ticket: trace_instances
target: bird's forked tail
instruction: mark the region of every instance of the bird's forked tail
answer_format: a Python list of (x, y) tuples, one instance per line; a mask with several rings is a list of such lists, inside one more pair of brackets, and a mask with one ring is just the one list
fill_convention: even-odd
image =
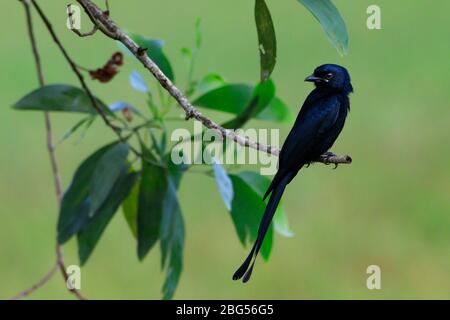
[(255, 242), (247, 258), (239, 268), (233, 275), (233, 280), (238, 280), (242, 278), (244, 283), (245, 283), (250, 279), (256, 259), (260, 250), (266, 234), (281, 198), (286, 187), (290, 180), (290, 176), (286, 176), (273, 188), (263, 216), (260, 224), (257, 237)]

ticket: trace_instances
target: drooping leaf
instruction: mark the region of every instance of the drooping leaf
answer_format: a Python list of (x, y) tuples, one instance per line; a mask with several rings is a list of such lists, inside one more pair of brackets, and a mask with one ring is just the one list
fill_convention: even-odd
[[(175, 79), (174, 73), (171, 65), (168, 59), (164, 53), (163, 48), (164, 42), (160, 40), (154, 39), (149, 38), (135, 33), (129, 33), (128, 35), (142, 48), (147, 50), (147, 54), (159, 67), (164, 74), (172, 81)], [(128, 49), (124, 47), (120, 42), (119, 47), (125, 52), (131, 55)]]
[(96, 169), (98, 162), (102, 157), (106, 153), (118, 143), (113, 143), (100, 149), (86, 159), (78, 168), (75, 173), (70, 186), (64, 195), (62, 200), (57, 227), (58, 235), (58, 243), (62, 244), (66, 242), (84, 226), (89, 217), (91, 201), (89, 197), (92, 177)]
[(158, 155), (163, 156), (166, 148), (167, 146), (167, 136), (165, 132), (163, 131), (160, 135), (159, 133), (160, 139), (157, 138), (155, 130), (151, 130), (153, 129), (151, 127), (148, 131), (150, 137), (152, 142), (152, 146)]
[(261, 247), (261, 255), (265, 261), (268, 261), (270, 257), (271, 251), (272, 253), (273, 243), (273, 236), (274, 238), (273, 226), (271, 225), (268, 230), (265, 236), (264, 241)]
[[(97, 112), (92, 105), (91, 101), (85, 91), (71, 85), (59, 84), (55, 84), (53, 85), (48, 85), (40, 88), (30, 93), (17, 102), (13, 107), (14, 108), (20, 110), (30, 110), (58, 112), (75, 112), (82, 113), (97, 114)], [(111, 113), (105, 104), (97, 98), (97, 104), (105, 113), (110, 114)]]
[(347, 54), (348, 48), (348, 36), (347, 29), (345, 23), (338, 10), (333, 3), (329, 0), (297, 0), (302, 4), (310, 11), (319, 22), (325, 31), (329, 39), (341, 55)]
[(92, 217), (108, 196), (116, 181), (126, 165), (126, 161), (130, 148), (130, 146), (126, 143), (119, 143), (108, 150), (98, 161), (90, 183), (90, 206), (89, 217)]
[(137, 177), (137, 173), (127, 173), (127, 169), (123, 168), (122, 172), (117, 180), (114, 184), (107, 198), (95, 214), (93, 218), (91, 218), (77, 234), (78, 248), (78, 252), (81, 266), (85, 264), (90, 256), (104, 231), (112, 218), (117, 211), (120, 205), (128, 195), (132, 189), (135, 183)]
[(255, 0), (255, 20), (257, 28), (258, 38), (259, 44), (261, 77), (261, 81), (264, 81), (268, 79), (274, 69), (276, 62), (277, 48), (275, 31), (271, 15), (269, 10), (264, 0)]
[[(232, 205), (231, 215), (240, 240), (243, 245), (252, 244), (257, 239), (259, 224), (265, 209), (265, 204), (262, 200), (261, 196), (243, 179), (239, 176), (234, 174), (230, 176), (233, 184), (234, 194)], [(273, 228), (271, 224), (268, 230), (261, 248), (261, 254), (266, 261), (269, 258), (272, 246), (272, 238)]]
[(172, 180), (175, 184), (176, 189), (178, 189), (183, 175), (189, 167), (188, 165), (183, 163), (181, 164), (175, 164), (171, 159), (171, 155), (172, 154), (168, 153), (165, 158), (165, 160), (168, 165), (168, 171), (170, 176)]
[(163, 286), (163, 299), (171, 299), (175, 291), (179, 281), (183, 266), (183, 258), (185, 231), (184, 223), (180, 207), (177, 196), (177, 186), (180, 178), (177, 174), (176, 176), (170, 176), (168, 180), (167, 191), (164, 201), (164, 213), (161, 222), (160, 238), (161, 252), (161, 261), (162, 267), (166, 269), (166, 279)]
[(138, 209), (139, 189), (140, 183), (135, 183), (132, 189), (127, 198), (123, 201), (122, 206), (122, 210), (125, 218), (127, 222), (134, 237), (137, 238), (137, 215)]
[[(164, 200), (167, 189), (167, 173), (162, 167), (144, 160), (140, 185), (138, 207), (138, 223), (137, 227), (138, 233), (138, 258), (142, 260), (158, 240), (160, 235), (160, 226), (164, 208)], [(143, 154), (145, 158), (155, 160), (151, 153), (143, 147)]]
[[(255, 192), (260, 196), (261, 200), (270, 184), (271, 180), (267, 177), (261, 175), (256, 172), (250, 171), (243, 171), (235, 174), (245, 181), (248, 185), (252, 187)], [(276, 231), (280, 234), (287, 237), (292, 237), (293, 233), (290, 229), (286, 213), (283, 205), (283, 201), (281, 200), (278, 206), (273, 219), (273, 223)], [(266, 203), (269, 201), (266, 199)]]
[(130, 86), (131, 84), (132, 88), (139, 92), (147, 93), (149, 92), (149, 88), (143, 77), (138, 71), (134, 70), (130, 75), (129, 78)]
[(223, 166), (216, 160), (218, 159), (213, 158), (213, 169), (215, 176), (215, 180), (219, 190), (221, 196), (228, 211), (231, 211), (231, 207), (234, 194), (233, 193), (233, 186), (231, 180), (228, 175)]

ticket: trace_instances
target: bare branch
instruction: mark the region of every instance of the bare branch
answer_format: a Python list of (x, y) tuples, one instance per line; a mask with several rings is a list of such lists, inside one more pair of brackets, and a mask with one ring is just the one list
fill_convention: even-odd
[[(54, 181), (56, 198), (59, 206), (62, 200), (62, 187), (59, 168), (55, 153), (54, 141), (50, 116), (48, 112), (44, 112), (47, 141), (47, 149), (49, 154)], [(56, 248), (56, 261), (50, 271), (35, 284), (29, 288), (19, 293), (11, 299), (14, 300), (19, 300), (31, 294), (46, 284), (54, 275), (59, 268), (67, 281), (67, 275), (60, 245), (58, 244)], [(45, 85), (41, 61), (34, 32), (29, 0), (21, 0), (24, 6), (26, 17), (28, 33), (35, 62), (36, 70), (39, 84), (41, 87)], [(75, 295), (79, 299), (85, 299), (78, 290), (68, 290)]]
[(45, 285), (54, 275), (58, 270), (59, 265), (56, 261), (54, 265), (51, 269), (46, 275), (35, 284), (29, 288), (19, 293), (10, 299), (11, 300), (19, 300), (26, 297), (39, 289)]
[(67, 285), (67, 281), (69, 277), (67, 273), (63, 258), (61, 245), (60, 247), (59, 243), (56, 248), (57, 262), (57, 266), (58, 264), (61, 274), (62, 274), (65, 281), (65, 285), (66, 285), (68, 290), (72, 293), (80, 300), (88, 300), (82, 295), (81, 295), (80, 291), (76, 289), (70, 289)]
[[(164, 89), (176, 100), (180, 107), (184, 109), (187, 119), (193, 118), (201, 122), (204, 126), (217, 132), (223, 137), (234, 141), (242, 146), (249, 147), (264, 152), (275, 155), (279, 155), (279, 149), (271, 146), (259, 143), (248, 138), (237, 135), (234, 131), (226, 129), (204, 115), (191, 104), (185, 95), (181, 92), (149, 57), (144, 49), (139, 47), (123, 30), (119, 28), (111, 18), (109, 14), (105, 14), (99, 7), (90, 0), (76, 0), (83, 7), (87, 14), (91, 19), (106, 36), (119, 41), (128, 48), (133, 55), (142, 63), (144, 67), (150, 71)], [(352, 159), (348, 156), (338, 156), (330, 157), (325, 155), (316, 160), (317, 162), (339, 164), (350, 164)]]
[[(111, 123), (103, 109), (99, 105), (97, 100), (88, 86), (82, 74), (79, 69), (79, 66), (75, 62), (70, 56), (65, 48), (62, 44), (55, 32), (49, 20), (43, 11), (40, 7), (35, 0), (30, 0), (40, 16), (52, 38), (62, 53), (74, 73), (77, 77), (83, 89), (86, 93), (93, 107), (101, 117), (106, 125), (113, 131), (121, 142), (126, 142), (127, 138), (122, 136), (120, 128)], [(135, 148), (130, 145), (130, 149), (134, 154), (155, 165), (162, 166), (161, 164), (145, 157)], [(106, 15), (106, 13), (102, 12), (102, 15)]]
[(349, 155), (344, 156), (340, 156), (335, 154), (331, 152), (326, 152), (326, 153), (320, 156), (318, 161), (316, 162), (320, 162), (326, 165), (333, 164), (334, 164), (336, 169), (338, 164), (350, 164), (352, 163), (352, 159)]
[(107, 126), (111, 127), (117, 134), (120, 130), (111, 123), (104, 111), (99, 105), (93, 94), (88, 87), (81, 72), (79, 71), (76, 63), (72, 59), (60, 41), (55, 32), (52, 25), (47, 17), (35, 0), (31, 0), (31, 2), (37, 11), (40, 17), (44, 23), (52, 38), (57, 45), (66, 60), (76, 75), (80, 83), (91, 101), (94, 108), (101, 117)]

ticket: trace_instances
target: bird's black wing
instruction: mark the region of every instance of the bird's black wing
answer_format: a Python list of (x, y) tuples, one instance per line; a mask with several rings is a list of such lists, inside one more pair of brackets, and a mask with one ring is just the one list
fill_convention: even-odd
[(300, 168), (313, 159), (310, 158), (316, 156), (311, 153), (322, 141), (327, 132), (334, 126), (339, 115), (340, 105), (339, 99), (334, 95), (329, 97), (310, 101), (306, 100), (297, 118), (293, 127), (287, 137), (279, 155), (278, 172), (274, 177), (270, 186), (264, 198), (266, 198), (284, 177), (288, 174), (293, 178)]

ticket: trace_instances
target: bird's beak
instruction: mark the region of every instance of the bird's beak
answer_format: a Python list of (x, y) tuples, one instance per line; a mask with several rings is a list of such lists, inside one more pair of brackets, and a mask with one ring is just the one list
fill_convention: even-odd
[(315, 75), (311, 75), (306, 78), (305, 79), (306, 82), (321, 82), (325, 80), (319, 77), (313, 76)]

